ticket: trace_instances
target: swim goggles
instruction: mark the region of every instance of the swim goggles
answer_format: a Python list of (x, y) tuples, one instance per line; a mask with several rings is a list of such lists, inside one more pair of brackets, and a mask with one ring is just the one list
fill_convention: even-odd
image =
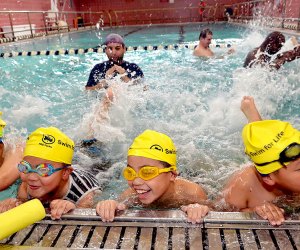
[(284, 166), (285, 166), (284, 163), (286, 162), (290, 162), (295, 160), (299, 158), (300, 156), (300, 144), (296, 143), (293, 143), (288, 146), (280, 153), (279, 158), (279, 159), (273, 161), (262, 163), (254, 163), (255, 165), (260, 166), (264, 166), (274, 162), (279, 162)]
[(128, 166), (123, 170), (123, 175), (126, 180), (131, 181), (138, 177), (144, 180), (149, 180), (154, 178), (160, 174), (172, 171), (176, 171), (176, 166), (172, 166), (170, 167), (161, 169), (157, 167), (153, 166), (145, 166), (141, 168), (138, 172), (138, 173), (132, 168)]
[(65, 168), (66, 167), (56, 168), (56, 169), (49, 163), (44, 163), (37, 165), (35, 169), (32, 169), (32, 168), (31, 164), (24, 160), (22, 160), (18, 165), (18, 170), (23, 173), (25, 174), (32, 173), (36, 173), (40, 176), (43, 177), (47, 177), (58, 171), (59, 171)]

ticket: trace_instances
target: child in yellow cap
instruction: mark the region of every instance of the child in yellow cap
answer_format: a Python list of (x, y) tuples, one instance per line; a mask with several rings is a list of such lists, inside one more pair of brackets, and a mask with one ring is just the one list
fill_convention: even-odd
[(262, 121), (259, 113), (255, 105), (253, 98), (248, 96), (243, 98), (241, 105), (242, 110), (248, 119), (249, 123), (244, 128), (242, 134), (246, 154), (250, 157), (254, 164), (240, 171), (233, 176), (227, 185), (223, 193), (226, 202), (240, 211), (255, 212), (262, 217), (269, 220), (272, 225), (280, 225), (284, 220), (284, 210), (274, 204), (275, 200), (282, 196), (296, 194), (299, 198), (300, 192), (300, 131), (294, 128), (287, 122), (276, 120), (266, 120)]
[(199, 205), (204, 203), (207, 198), (203, 188), (197, 184), (181, 178), (177, 178), (176, 163), (176, 149), (174, 143), (167, 135), (151, 130), (146, 130), (134, 140), (128, 151), (127, 166), (123, 171), (123, 176), (128, 182), (129, 188), (123, 192), (117, 201), (113, 200), (107, 200), (101, 201), (97, 204), (96, 209), (97, 213), (101, 216), (102, 221), (113, 221), (116, 210), (122, 210), (137, 205), (147, 208), (180, 208), (187, 213), (188, 221), (195, 223), (198, 222), (208, 213), (209, 209), (207, 205)]
[(95, 190), (99, 189), (99, 184), (93, 175), (85, 171), (70, 167), (71, 165), (74, 149), (74, 143), (70, 138), (54, 127), (40, 128), (34, 131), (27, 139), (23, 160), (18, 164), (18, 168), (22, 182), (18, 190), (17, 199), (8, 199), (0, 202), (0, 212), (3, 212), (11, 208), (16, 206), (21, 202), (34, 198), (41, 200), (43, 204), (51, 209), (51, 215), (53, 219), (59, 219), (64, 214), (75, 208), (92, 207)]

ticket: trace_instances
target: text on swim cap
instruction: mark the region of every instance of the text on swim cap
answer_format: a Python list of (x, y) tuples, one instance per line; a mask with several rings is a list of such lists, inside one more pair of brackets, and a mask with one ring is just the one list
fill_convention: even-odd
[(176, 150), (172, 149), (166, 149), (164, 150), (160, 145), (156, 144), (155, 144), (151, 146), (150, 149), (154, 149), (159, 151), (164, 152), (167, 154), (176, 154)]
[(73, 150), (74, 150), (74, 146), (70, 144), (62, 142), (61, 140), (58, 140), (58, 144), (72, 149)]
[(273, 147), (275, 144), (275, 143), (279, 142), (282, 137), (283, 137), (284, 133), (284, 131), (282, 131), (278, 133), (273, 140), (269, 143), (264, 145), (263, 148), (255, 152), (249, 152), (250, 156), (257, 156), (262, 154)]

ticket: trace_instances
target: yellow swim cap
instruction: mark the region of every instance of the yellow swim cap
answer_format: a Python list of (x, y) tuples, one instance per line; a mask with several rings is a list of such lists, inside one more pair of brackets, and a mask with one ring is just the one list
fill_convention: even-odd
[(151, 130), (145, 130), (144, 132), (135, 138), (133, 142), (128, 151), (128, 156), (141, 156), (143, 157), (161, 161), (166, 162), (173, 166), (176, 166), (176, 149), (174, 144), (171, 138), (164, 134)]
[(6, 123), (1, 119), (2, 113), (0, 110), (0, 138), (4, 137), (3, 136), (3, 130), (6, 125)]
[[(265, 120), (263, 121), (259, 121), (247, 124), (244, 128), (242, 132), (242, 137), (244, 142), (245, 148), (245, 153), (250, 156), (251, 160), (255, 163), (259, 164), (272, 161), (279, 159), (280, 153), (288, 146), (292, 143), (300, 143), (300, 131), (292, 127), (290, 123), (277, 120)], [(273, 172), (281, 168), (283, 166), (278, 162), (274, 162), (263, 166), (257, 166), (256, 164), (256, 169), (262, 174), (268, 174)]]
[(26, 145), (24, 153), (24, 156), (32, 156), (60, 163), (71, 164), (74, 150), (74, 142), (67, 136), (58, 129), (54, 127), (43, 128), (43, 127), (36, 130), (27, 138)]

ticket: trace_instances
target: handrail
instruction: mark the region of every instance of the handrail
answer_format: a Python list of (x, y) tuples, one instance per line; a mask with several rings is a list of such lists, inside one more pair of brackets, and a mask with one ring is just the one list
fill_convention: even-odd
[[(50, 12), (55, 14), (55, 21), (52, 19), (53, 23), (58, 23), (59, 19), (58, 16), (65, 16), (65, 20), (66, 19), (70, 21), (69, 15), (73, 14), (74, 15), (79, 15), (84, 16), (85, 14), (102, 15), (103, 17), (103, 14), (108, 18), (110, 27), (112, 27), (112, 18), (110, 14), (107, 10), (103, 10), (95, 12), (85, 11), (64, 11), (60, 12), (52, 11), (32, 11), (20, 10), (16, 11), (6, 10), (0, 10), (0, 14), (8, 14), (8, 23), (10, 27), (10, 31), (6, 31), (0, 32), (1, 35), (11, 34), (11, 38), (5, 39), (8, 41), (13, 41), (17, 39), (22, 39), (22, 36), (18, 36), (18, 32), (22, 32), (14, 29), (14, 25), (19, 25), (13, 22), (12, 14), (26, 14), (27, 18), (27, 22), (29, 25), (29, 29), (21, 30), (23, 32), (30, 31), (30, 37), (34, 37), (35, 30), (43, 30), (45, 35), (47, 35), (54, 32), (48, 32), (52, 29), (56, 29), (59, 33), (64, 28), (70, 31), (70, 25), (67, 21), (65, 26), (62, 29), (58, 26), (54, 27), (49, 25), (49, 16)], [(31, 14), (42, 14), (42, 23), (40, 23), (38, 27), (33, 28), (32, 18)], [(88, 23), (84, 22), (83, 25), (84, 29), (87, 26), (92, 26), (97, 23), (93, 22), (92, 21), (91, 15)], [(28, 38), (28, 36), (25, 37)], [(78, 31), (78, 26), (77, 29)]]
[[(300, 8), (298, 17), (293, 18), (289, 17), (286, 17), (287, 13), (286, 4), (286, 0), (283, 0), (282, 4), (283, 4), (281, 11), (277, 13), (282, 16), (272, 16), (264, 15), (262, 16), (253, 14), (252, 12), (253, 8), (257, 7), (260, 3), (263, 4), (265, 3), (272, 4), (274, 8), (274, 3), (267, 0), (251, 0), (253, 1), (248, 1), (236, 3), (234, 3), (230, 5), (223, 5), (224, 8), (228, 7), (232, 7), (234, 12), (234, 16), (230, 18), (234, 20), (236, 19), (243, 20), (255, 19), (259, 19), (263, 17), (262, 22), (265, 18), (265, 20), (280, 20), (281, 22), (277, 24), (277, 27), (284, 28), (292, 29), (295, 30), (300, 31)], [(270, 22), (266, 21), (268, 22), (263, 22), (261, 23), (269, 27), (270, 23)], [(286, 21), (297, 22), (293, 24), (290, 23), (286, 23)]]
[[(111, 12), (113, 12), (115, 16), (115, 19), (116, 27), (119, 23), (118, 16), (118, 12), (120, 14), (126, 13), (139, 12), (146, 12), (157, 11), (161, 12), (166, 11), (183, 10), (181, 9), (190, 10), (197, 10), (200, 8), (197, 6), (188, 6), (183, 8), (181, 7), (161, 8), (144, 9), (126, 10), (111, 10)], [(215, 19), (216, 9), (217, 11), (217, 6), (205, 6), (204, 9), (208, 9), (210, 13), (211, 8), (212, 9), (214, 9), (214, 14), (213, 19)]]

